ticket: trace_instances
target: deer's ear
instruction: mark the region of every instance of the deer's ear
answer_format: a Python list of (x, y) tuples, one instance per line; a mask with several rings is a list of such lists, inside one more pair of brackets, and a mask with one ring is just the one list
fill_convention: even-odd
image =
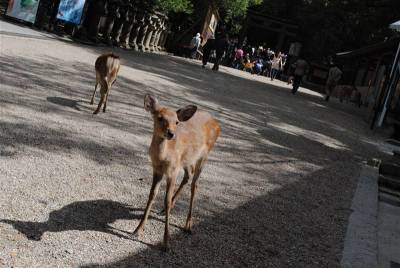
[(178, 118), (178, 120), (182, 122), (185, 121), (189, 120), (195, 113), (197, 110), (197, 106), (191, 105), (189, 105), (185, 107), (176, 111)]
[(144, 107), (146, 111), (153, 113), (157, 111), (159, 107), (158, 100), (153, 96), (149, 94), (146, 94), (144, 100)]

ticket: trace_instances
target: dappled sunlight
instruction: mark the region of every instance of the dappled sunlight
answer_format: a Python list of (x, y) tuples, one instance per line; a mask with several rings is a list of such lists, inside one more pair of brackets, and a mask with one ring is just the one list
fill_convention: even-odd
[(308, 104), (312, 107), (316, 107), (325, 109), (329, 108), (325, 105), (322, 105), (322, 104), (311, 101), (308, 101)]
[(348, 146), (337, 140), (322, 134), (318, 133), (314, 131), (304, 129), (291, 125), (284, 123), (269, 123), (268, 126), (290, 134), (304, 137), (310, 140), (318, 142), (330, 148), (340, 150), (350, 150)]
[[(30, 40), (9, 45), (0, 60), (5, 63), (2, 69), (2, 89), (0, 131), (0, 168), (1, 190), (6, 193), (0, 204), (0, 218), (9, 219), (8, 223), (0, 223), (0, 227), (7, 237), (17, 238), (18, 242), (7, 241), (7, 251), (19, 246), (27, 250), (19, 252), (22, 259), (35, 256), (38, 261), (49, 261), (65, 266), (72, 258), (65, 260), (65, 243), (82, 257), (74, 264), (101, 267), (166, 266), (176, 262), (181, 266), (257, 266), (260, 262), (275, 267), (286, 266), (288, 260), (294, 260), (295, 266), (308, 267), (315, 265), (326, 267), (335, 262), (340, 248), (349, 205), (356, 182), (354, 178), (362, 158), (375, 156), (375, 147), (363, 139), (363, 123), (350, 111), (336, 113), (331, 104), (319, 103), (321, 97), (307, 94), (291, 95), (289, 87), (278, 81), (270, 83), (266, 79), (223, 67), (221, 72), (204, 71), (198, 62), (167, 56), (140, 53), (114, 48), (113, 52), (121, 56), (122, 66), (116, 82), (111, 91), (107, 113), (92, 115), (93, 107), (89, 103), (95, 80), (94, 63), (96, 56), (110, 49), (41, 41), (34, 44)], [(189, 208), (190, 184), (185, 187), (172, 212), (171, 221), (171, 251), (165, 255), (155, 248), (162, 238), (165, 218), (157, 213), (164, 205), (165, 179), (162, 183), (143, 238), (135, 240), (124, 238), (138, 223), (146, 203), (152, 179), (152, 169), (148, 154), (153, 128), (152, 116), (143, 109), (143, 97), (147, 92), (157, 96), (161, 104), (176, 109), (191, 104), (211, 113), (221, 125), (221, 135), (210, 155), (201, 175), (195, 201), (193, 235), (181, 232)], [(48, 226), (42, 241), (30, 241), (31, 227)], [(62, 252), (54, 258), (49, 253), (49, 244)], [(65, 211), (69, 215), (86, 214), (74, 220), (65, 221)], [(177, 182), (183, 180), (181, 171)], [(350, 126), (353, 132), (345, 131)]]

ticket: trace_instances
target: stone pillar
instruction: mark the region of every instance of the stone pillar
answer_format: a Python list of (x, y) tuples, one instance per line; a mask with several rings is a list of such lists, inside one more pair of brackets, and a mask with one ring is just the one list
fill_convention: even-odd
[(168, 17), (165, 15), (163, 15), (162, 23), (160, 27), (160, 28), (155, 44), (155, 49), (156, 51), (160, 51), (162, 50), (161, 43), (163, 36), (164, 31), (167, 29), (167, 21)]
[(158, 50), (161, 51), (162, 51), (162, 44), (161, 46), (165, 33), (166, 29), (165, 25), (164, 25), (161, 31), (158, 43)]
[(160, 43), (161, 49), (163, 51), (167, 50), (166, 49), (165, 47), (169, 32), (170, 32), (169, 30), (169, 26), (167, 27), (166, 28), (163, 33), (163, 37)]
[(152, 15), (151, 18), (147, 31), (146, 36), (144, 42), (144, 49), (147, 51), (151, 50), (150, 49), (150, 43), (154, 30), (155, 32), (155, 28), (157, 17), (154, 15)]
[(52, 15), (50, 13), (52, 12), (51, 7), (52, 9), (52, 4), (50, 0), (41, 0), (39, 2), (36, 19), (34, 25), (36, 27), (41, 30), (42, 30), (45, 28), (45, 24), (48, 23), (50, 15)]
[(130, 47), (131, 47), (136, 51), (138, 51), (139, 47), (138, 44), (138, 40), (140, 36), (140, 31), (143, 26), (144, 22), (144, 17), (145, 15), (143, 11), (139, 9), (138, 9), (135, 15), (135, 24), (131, 32), (129, 40)]
[(149, 50), (152, 52), (154, 52), (156, 47), (155, 43), (161, 27), (162, 25), (162, 19), (158, 15), (157, 18), (154, 29), (153, 33), (150, 40), (149, 46)]
[(158, 30), (156, 34), (155, 41), (154, 39), (153, 48), (152, 46), (153, 51), (160, 51), (160, 47), (159, 45), (161, 34), (163, 30), (163, 21), (162, 24), (160, 28)]
[(57, 20), (56, 17), (58, 12), (58, 8), (60, 3), (60, 0), (53, 0), (52, 2), (51, 0), (50, 11), (51, 15), (50, 16), (48, 28), (49, 31), (54, 31), (54, 29), (56, 25)]
[(126, 21), (128, 17), (129, 3), (122, 1), (124, 2), (119, 5), (119, 12), (120, 16), (116, 19), (112, 32), (112, 36), (113, 42), (114, 45), (118, 45), (119, 41), (122, 31), (123, 26)]
[(88, 38), (93, 41), (97, 43), (98, 41), (98, 37), (100, 25), (100, 21), (102, 16), (106, 15), (107, 11), (107, 9), (106, 0), (98, 0), (95, 2), (90, 2), (90, 12), (88, 9), (88, 13), (91, 15), (87, 17), (88, 23), (87, 21), (87, 26)]
[(121, 36), (119, 42), (120, 47), (130, 49), (129, 43), (131, 31), (134, 26), (135, 20), (135, 15), (136, 11), (133, 6), (134, 5), (130, 5), (127, 19), (123, 26)]
[(103, 36), (105, 42), (109, 45), (113, 44), (112, 43), (111, 36), (115, 21), (119, 15), (119, 7), (116, 1), (109, 1), (107, 9), (107, 16), (104, 29)]
[(143, 25), (140, 29), (138, 40), (137, 44), (140, 51), (145, 51), (144, 41), (145, 41), (147, 31), (150, 21), (150, 14), (146, 14), (144, 20)]

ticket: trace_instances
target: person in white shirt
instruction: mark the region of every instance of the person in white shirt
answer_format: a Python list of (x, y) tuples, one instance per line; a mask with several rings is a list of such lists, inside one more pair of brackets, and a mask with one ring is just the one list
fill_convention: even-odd
[(200, 33), (197, 33), (196, 36), (193, 37), (190, 43), (190, 50), (191, 58), (195, 58), (197, 53), (197, 51), (201, 43)]
[(280, 51), (277, 55), (276, 54), (272, 60), (271, 80), (272, 81), (277, 77), (282, 68), (282, 59)]
[(342, 72), (336, 65), (332, 65), (332, 66), (329, 70), (328, 76), (326, 84), (326, 96), (325, 100), (328, 101), (329, 101), (330, 96), (336, 86), (339, 82), (341, 78), (343, 73)]

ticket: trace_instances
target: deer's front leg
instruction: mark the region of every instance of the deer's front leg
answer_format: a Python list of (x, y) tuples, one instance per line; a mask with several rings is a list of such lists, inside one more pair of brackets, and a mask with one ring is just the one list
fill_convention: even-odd
[(177, 172), (172, 172), (174, 173), (167, 177), (167, 186), (165, 200), (165, 206), (166, 216), (165, 225), (164, 238), (164, 242), (163, 249), (166, 251), (168, 248), (169, 234), (169, 219), (170, 213), (172, 206), (172, 202), (173, 192), (175, 187), (176, 179)]
[(153, 203), (156, 196), (159, 190), (160, 183), (162, 179), (163, 175), (155, 172), (153, 172), (153, 180), (150, 192), (149, 197), (145, 210), (145, 212), (141, 221), (138, 226), (133, 233), (133, 235), (135, 235), (140, 236), (140, 235), (143, 230), (148, 217)]

